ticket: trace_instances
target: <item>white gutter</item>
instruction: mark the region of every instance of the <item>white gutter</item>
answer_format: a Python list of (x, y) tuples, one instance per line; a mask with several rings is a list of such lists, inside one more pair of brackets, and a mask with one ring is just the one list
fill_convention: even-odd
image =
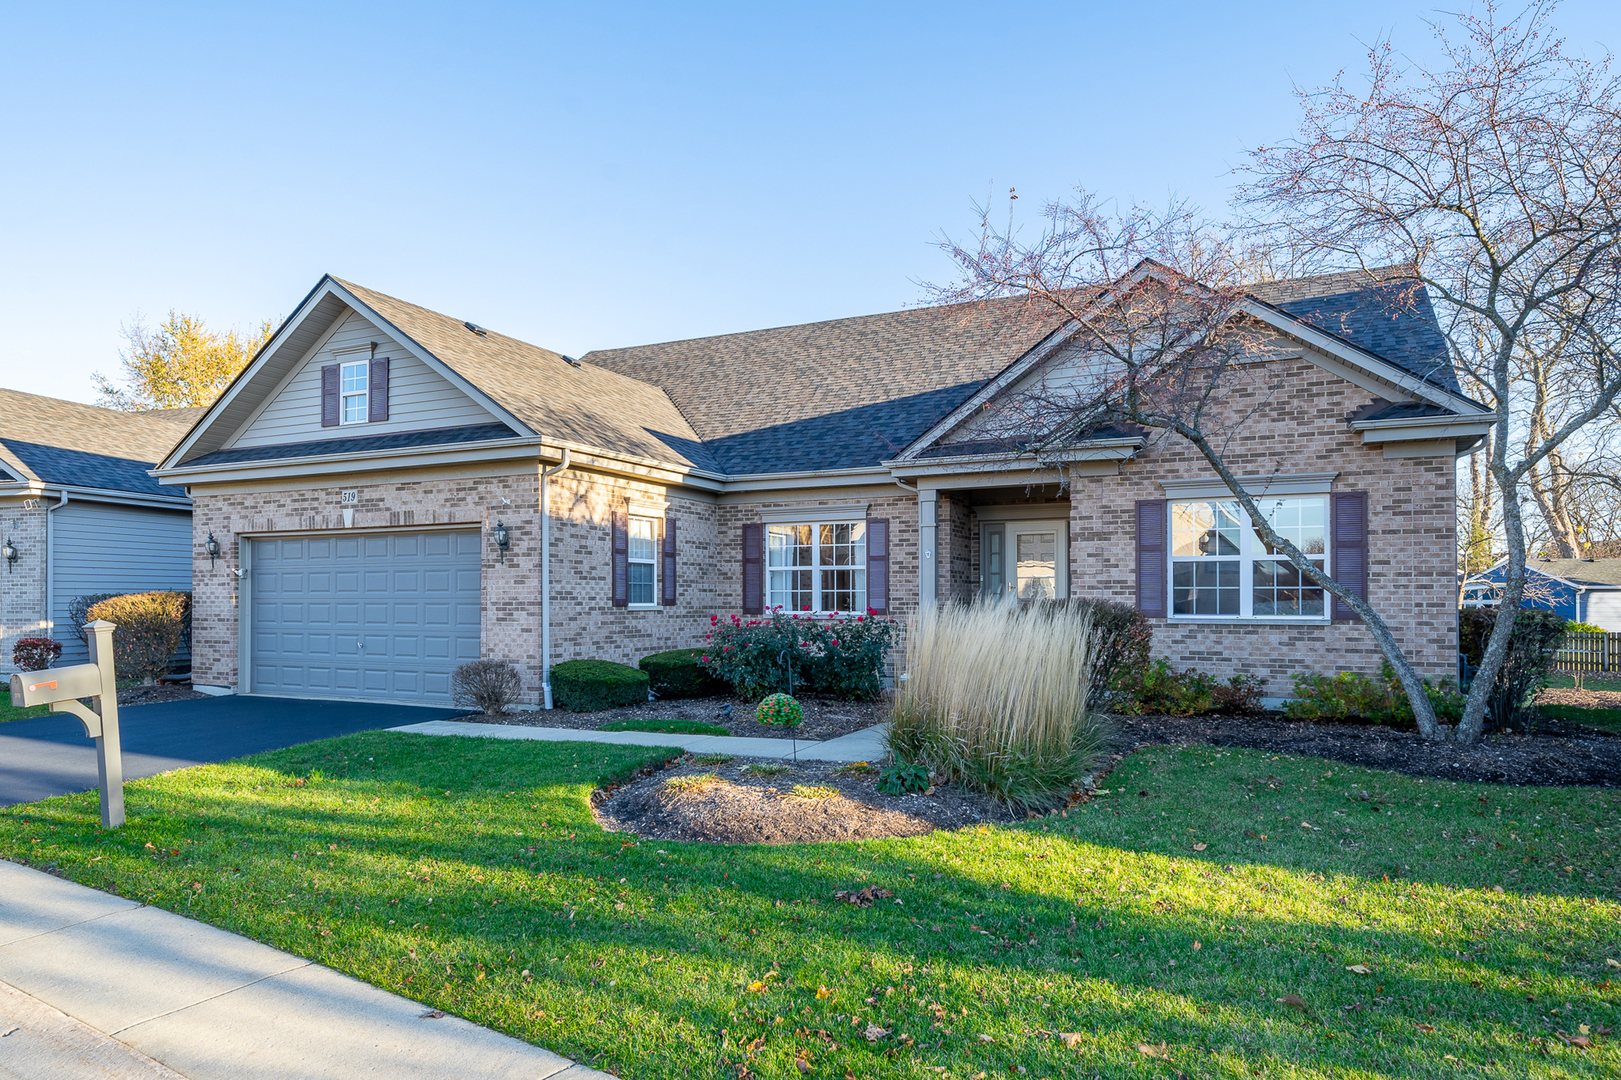
[(54, 549), (54, 512), (67, 504), (70, 497), (68, 492), (65, 488), (60, 491), (60, 501), (55, 505), (46, 508), (45, 552), (46, 568), (44, 598), (44, 622), (46, 636), (54, 638), (54, 575), (56, 560)]
[(552, 688), (550, 679), (551, 663), (549, 602), (549, 571), (550, 565), (549, 542), (549, 477), (569, 467), (570, 461), (570, 450), (566, 447), (561, 450), (561, 458), (558, 465), (549, 470), (543, 469), (541, 475), (540, 510), (542, 521), (542, 634), (543, 708), (550, 711), (553, 707)]

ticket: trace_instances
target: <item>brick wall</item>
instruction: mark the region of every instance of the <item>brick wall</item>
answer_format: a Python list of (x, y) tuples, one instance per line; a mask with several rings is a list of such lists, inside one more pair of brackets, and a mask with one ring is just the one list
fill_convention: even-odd
[[(1338, 472), (1333, 490), (1369, 492), (1369, 600), (1382, 613), (1415, 666), (1430, 678), (1456, 674), (1455, 529), (1455, 463), (1453, 457), (1386, 459), (1380, 447), (1366, 447), (1343, 419), (1374, 396), (1301, 359), (1279, 362), (1276, 382), (1294, 390), (1264, 404), (1250, 401), (1242, 422), (1243, 437), (1230, 445), (1225, 459), (1239, 475)], [(1296, 671), (1377, 670), (1382, 656), (1361, 622), (1306, 625), (1284, 623), (1192, 624), (1155, 620), (1155, 654), (1223, 677), (1242, 670), (1270, 679), (1269, 694), (1287, 694)], [(1074, 594), (1135, 602), (1134, 501), (1162, 496), (1159, 480), (1212, 478), (1213, 474), (1201, 455), (1188, 444), (1164, 439), (1124, 466), (1120, 476), (1075, 478), (1071, 492), (1071, 577)]]
[[(13, 648), (19, 638), (44, 634), (47, 622), (45, 614), (46, 563), (46, 511), (42, 505), (26, 509), (20, 499), (0, 504), (0, 541), (10, 539), (19, 552), (19, 558), (15, 566), (8, 566), (0, 559), (0, 671), (9, 675), (14, 669), (12, 661)], [(69, 628), (58, 628), (57, 639), (72, 632)]]

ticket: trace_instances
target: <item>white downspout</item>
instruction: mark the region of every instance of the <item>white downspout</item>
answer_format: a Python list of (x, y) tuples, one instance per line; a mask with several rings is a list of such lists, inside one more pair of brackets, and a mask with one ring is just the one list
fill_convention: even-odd
[(43, 621), (45, 635), (54, 638), (54, 573), (56, 562), (56, 554), (54, 550), (54, 512), (67, 504), (69, 500), (69, 494), (65, 488), (60, 491), (60, 499), (57, 504), (46, 508), (45, 552), (46, 566)]
[(549, 574), (550, 563), (549, 542), (549, 477), (569, 467), (570, 461), (570, 450), (564, 447), (559, 464), (550, 470), (543, 470), (541, 477), (540, 508), (542, 523), (542, 651), (543, 685), (543, 708), (550, 711), (553, 707), (552, 688), (550, 679), (551, 657), (550, 635)]

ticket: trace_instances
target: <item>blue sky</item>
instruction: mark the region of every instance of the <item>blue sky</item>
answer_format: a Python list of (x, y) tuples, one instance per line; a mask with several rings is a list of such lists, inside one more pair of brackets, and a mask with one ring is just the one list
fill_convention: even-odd
[[(285, 315), (325, 271), (566, 353), (897, 309), (924, 298), (918, 283), (950, 274), (933, 241), (973, 230), (972, 204), (1016, 185), (1026, 212), (1080, 184), (1124, 200), (1161, 202), (1174, 192), (1219, 208), (1244, 148), (1294, 130), (1292, 83), (1315, 85), (1360, 64), (1364, 43), (1388, 32), (1411, 54), (1429, 55), (1432, 8), (1383, 1), (1295, 3), (718, 5), (5, 4), (0, 59), (0, 386), (93, 401), (90, 371), (116, 372), (121, 323), (176, 308), (225, 327)], [(1621, 41), (1621, 5), (1571, 0), (1557, 20), (1573, 44), (1590, 53)]]

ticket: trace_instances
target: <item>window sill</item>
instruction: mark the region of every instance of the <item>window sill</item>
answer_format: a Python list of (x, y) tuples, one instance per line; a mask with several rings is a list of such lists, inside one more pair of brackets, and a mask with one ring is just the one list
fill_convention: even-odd
[(1327, 617), (1289, 617), (1267, 616), (1260, 617), (1224, 616), (1168, 616), (1166, 622), (1173, 624), (1205, 625), (1266, 626), (1327, 626), (1332, 624), (1333, 620)]
[(653, 603), (647, 604), (634, 603), (626, 605), (628, 610), (639, 611), (655, 611), (662, 610), (664, 605)]

